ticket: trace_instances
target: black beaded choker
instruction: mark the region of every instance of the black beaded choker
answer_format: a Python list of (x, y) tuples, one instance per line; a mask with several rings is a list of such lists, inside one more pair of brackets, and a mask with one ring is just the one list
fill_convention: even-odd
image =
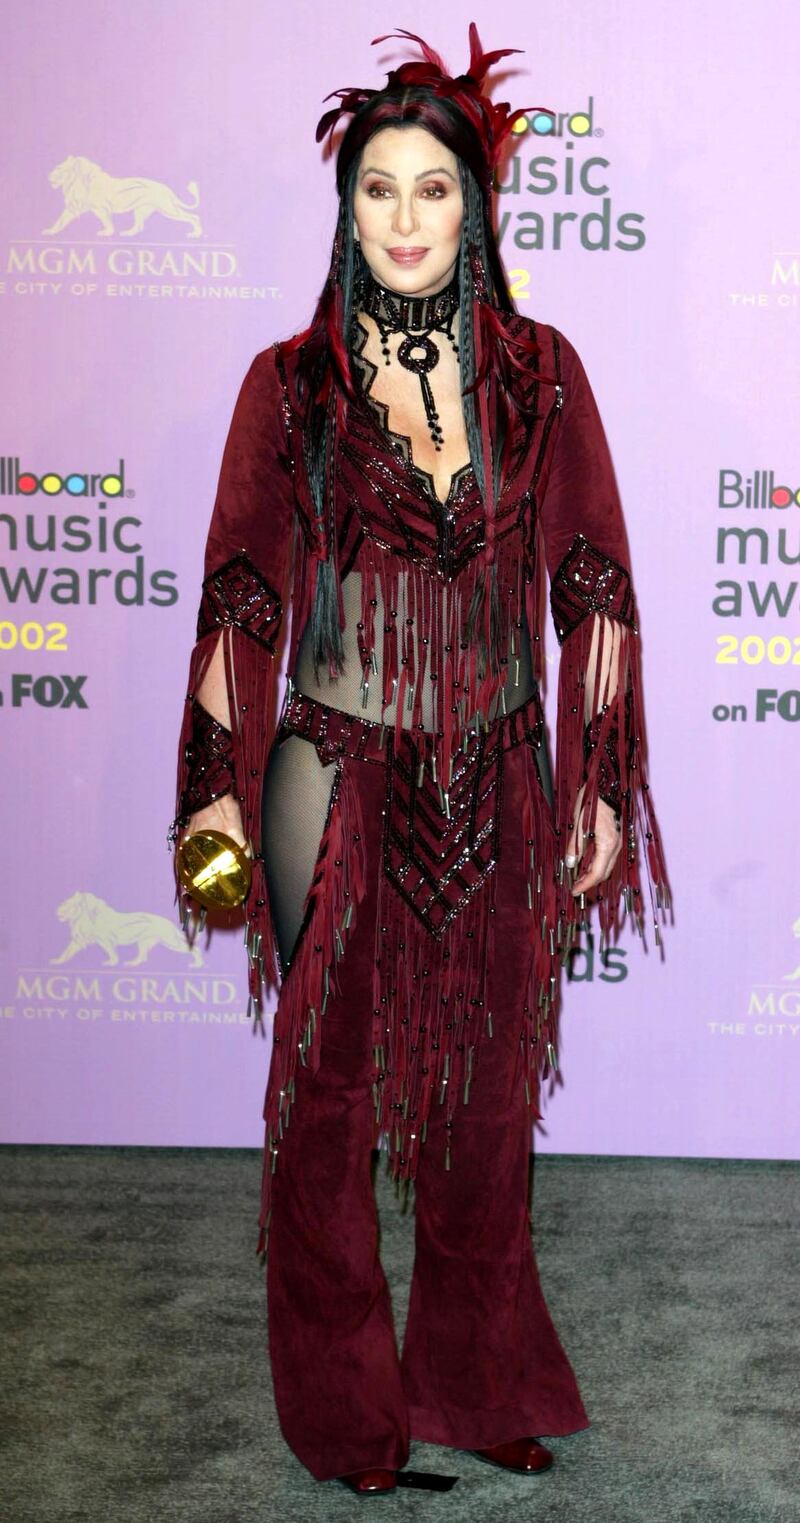
[(404, 368), (418, 374), (427, 421), (436, 450), (440, 452), (444, 439), (428, 377), (439, 361), (439, 351), (429, 335), (438, 331), (448, 338), (457, 357), (460, 352), (451, 327), (460, 302), (457, 270), (449, 284), (437, 293), (424, 296), (407, 295), (393, 291), (379, 284), (369, 272), (364, 276), (357, 293), (357, 302), (360, 309), (373, 317), (379, 330), (386, 365), (390, 364), (391, 358), (388, 340), (391, 333), (400, 333), (405, 336), (398, 349), (397, 359)]

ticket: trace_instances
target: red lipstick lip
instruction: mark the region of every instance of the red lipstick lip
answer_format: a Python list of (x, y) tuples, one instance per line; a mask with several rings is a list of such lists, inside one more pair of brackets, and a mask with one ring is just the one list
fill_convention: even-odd
[(421, 259), (429, 250), (425, 247), (406, 248), (400, 247), (387, 249), (388, 255), (397, 261)]

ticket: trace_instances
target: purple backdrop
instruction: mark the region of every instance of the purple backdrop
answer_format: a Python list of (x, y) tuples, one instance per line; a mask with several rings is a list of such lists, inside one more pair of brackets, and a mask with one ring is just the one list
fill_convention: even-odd
[[(191, 957), (176, 930), (165, 833), (172, 811), (176, 737), (196, 614), (204, 540), (233, 399), (255, 352), (306, 323), (327, 262), (335, 212), (332, 170), (313, 141), (323, 95), (352, 81), (378, 85), (398, 54), (369, 40), (399, 24), (429, 37), (456, 71), (466, 66), (466, 16), (458, 5), (354, 3), (344, 15), (316, 2), (275, 9), (255, 0), (88, 5), (35, 0), (5, 18), (6, 172), (0, 224), (4, 407), (0, 452), (0, 715), (5, 744), (4, 901), (0, 932), (3, 1141), (258, 1146), (269, 1046), (247, 1028), (241, 939), (225, 937)], [(795, 799), (800, 708), (800, 553), (797, 328), (800, 281), (796, 197), (787, 194), (792, 137), (781, 140), (781, 102), (794, 97), (798, 17), (780, 0), (744, 14), (719, 2), (497, 7), (478, 0), (472, 9), (485, 45), (525, 48), (500, 98), (553, 104), (558, 122), (531, 121), (499, 195), (502, 249), (522, 311), (559, 326), (582, 354), (607, 428), (625, 506), (642, 615), (652, 776), (678, 908), (663, 962), (626, 935), (605, 964), (587, 950), (564, 997), (563, 1085), (548, 1103), (542, 1148), (567, 1152), (798, 1157), (797, 1074), (800, 1049), (800, 936)]]

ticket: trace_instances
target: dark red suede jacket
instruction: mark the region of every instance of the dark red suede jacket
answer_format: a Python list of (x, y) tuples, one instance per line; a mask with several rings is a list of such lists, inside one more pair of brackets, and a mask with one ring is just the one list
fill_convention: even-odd
[[(560, 653), (552, 867), (560, 929), (583, 918), (562, 863), (577, 814), (590, 842), (600, 796), (608, 800), (619, 816), (625, 845), (600, 896), (600, 924), (609, 932), (626, 908), (640, 930), (651, 909), (656, 925), (669, 893), (645, 772), (638, 628), (623, 518), (611, 457), (595, 399), (577, 351), (555, 327), (500, 313), (508, 337), (533, 336), (540, 350), (512, 414), (495, 514), (499, 671), (481, 660), (477, 641), (464, 633), (479, 574), (486, 524), (481, 490), (470, 463), (455, 473), (445, 503), (435, 496), (431, 477), (414, 465), (409, 442), (388, 431), (366, 394), (345, 406), (337, 443), (333, 509), (339, 587), (354, 570), (361, 578), (358, 618), (344, 633), (349, 660), (359, 667), (361, 701), (380, 690), (380, 714), (392, 702), (395, 723), (414, 732), (435, 732), (436, 765), (445, 787), (465, 726), (506, 707), (523, 643), (529, 641), (534, 678), (543, 676), (545, 566)], [(205, 575), (180, 746), (177, 824), (191, 812), (191, 743), (199, 712), (193, 700), (221, 633), (224, 643), (232, 732), (234, 787), (257, 864), (248, 905), (251, 988), (255, 1000), (280, 981), (260, 851), (262, 774), (276, 728), (280, 644), (287, 612), (292, 611), (288, 669), (291, 674), (310, 617), (316, 564), (313, 503), (303, 446), (303, 412), (297, 390), (298, 349), (275, 344), (256, 355), (242, 383), (227, 437), (205, 555)]]

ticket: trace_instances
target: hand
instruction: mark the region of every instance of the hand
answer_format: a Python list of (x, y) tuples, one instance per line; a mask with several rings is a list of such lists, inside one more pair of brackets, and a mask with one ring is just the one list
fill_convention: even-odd
[[(590, 868), (579, 876), (573, 884), (571, 892), (575, 896), (585, 893), (607, 879), (610, 875), (622, 848), (622, 836), (618, 820), (610, 806), (599, 798), (594, 831), (594, 855)], [(568, 865), (575, 865), (583, 855), (585, 844), (584, 835), (580, 822), (584, 791), (583, 785), (578, 794), (575, 811), (576, 824), (570, 835), (565, 859)]]
[(213, 829), (229, 836), (239, 845), (247, 845), (243, 829), (240, 806), (232, 794), (226, 794), (191, 816), (183, 834), (183, 838), (201, 831)]

